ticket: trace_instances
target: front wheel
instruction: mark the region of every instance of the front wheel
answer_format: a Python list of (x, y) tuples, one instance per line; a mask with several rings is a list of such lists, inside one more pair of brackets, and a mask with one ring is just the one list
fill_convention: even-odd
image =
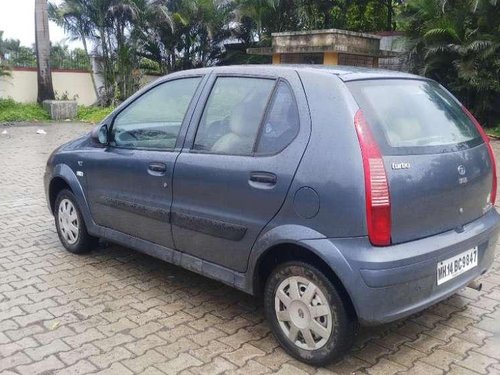
[(88, 234), (86, 226), (76, 200), (72, 192), (68, 190), (62, 190), (57, 196), (54, 215), (57, 232), (61, 242), (66, 249), (71, 252), (77, 254), (81, 254), (89, 251), (97, 245), (98, 239)]
[(299, 360), (312, 365), (324, 365), (340, 358), (351, 345), (355, 334), (355, 321), (348, 313), (344, 302), (333, 284), (321, 271), (311, 265), (301, 262), (287, 262), (273, 270), (266, 283), (264, 294), (264, 305), (266, 316), (277, 339), (288, 353)]

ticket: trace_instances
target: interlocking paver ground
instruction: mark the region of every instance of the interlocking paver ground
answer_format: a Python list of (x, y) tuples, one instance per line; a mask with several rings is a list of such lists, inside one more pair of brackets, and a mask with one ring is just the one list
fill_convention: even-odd
[[(483, 291), (465, 289), (449, 299), (409, 318), (380, 327), (361, 329), (353, 349), (341, 362), (321, 369), (310, 367), (288, 357), (270, 334), (259, 300), (204, 277), (119, 246), (102, 247), (84, 256), (73, 255), (64, 250), (57, 237), (52, 217), (47, 210), (42, 182), (46, 160), (53, 149), (64, 142), (90, 130), (90, 125), (64, 123), (47, 125), (0, 126), (7, 134), (0, 135), (0, 374), (140, 374), (180, 373), (185, 374), (254, 374), (263, 373), (298, 374), (444, 374), (500, 374), (500, 250), (491, 271), (482, 278)], [(43, 127), (48, 134), (35, 134), (38, 127)], [(493, 142), (496, 152), (500, 156), (500, 142)]]

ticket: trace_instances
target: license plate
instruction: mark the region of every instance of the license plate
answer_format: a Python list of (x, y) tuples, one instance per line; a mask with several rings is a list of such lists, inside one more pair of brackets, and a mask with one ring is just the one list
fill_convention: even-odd
[(478, 265), (478, 248), (477, 246), (473, 248), (458, 255), (440, 262), (437, 265), (437, 285), (444, 283), (471, 269)]

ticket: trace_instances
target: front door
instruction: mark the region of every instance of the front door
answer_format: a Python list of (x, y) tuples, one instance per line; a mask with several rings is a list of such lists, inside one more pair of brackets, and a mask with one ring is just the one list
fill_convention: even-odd
[(178, 157), (174, 174), (174, 199), (172, 209), (172, 228), (176, 249), (220, 265), (239, 271), (245, 270), (251, 248), (259, 233), (278, 211), (285, 199), (295, 172), (303, 153), (309, 132), (309, 121), (299, 114), (296, 98), (302, 101), (304, 95), (296, 74), (292, 72), (287, 77), (253, 76), (238, 76), (230, 73), (232, 68), (228, 68), (228, 73), (221, 72), (213, 76), (204, 93), (205, 103), (195, 115), (186, 142), (187, 146)]
[(176, 146), (184, 119), (203, 77), (190, 77), (171, 80), (157, 85), (140, 96), (116, 115), (111, 126), (109, 146), (91, 152), (85, 166), (88, 198), (93, 219), (99, 225), (171, 248), (173, 247), (170, 223), (170, 211), (172, 200), (172, 179), (175, 162), (179, 152)]

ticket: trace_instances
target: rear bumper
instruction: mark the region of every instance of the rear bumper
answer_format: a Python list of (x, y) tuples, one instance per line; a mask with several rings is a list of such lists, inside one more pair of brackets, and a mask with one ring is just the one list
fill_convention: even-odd
[[(384, 323), (405, 317), (432, 305), (450, 296), (487, 271), (494, 259), (496, 243), (500, 228), (500, 215), (493, 209), (479, 219), (466, 225), (463, 232), (450, 231), (419, 240), (387, 247), (372, 247), (367, 238), (309, 240), (303, 242), (309, 246), (317, 249), (326, 259), (341, 280), (352, 300), (361, 324), (372, 325)], [(438, 286), (437, 281), (437, 262), (450, 258), (478, 245), (479, 255), (478, 266)], [(339, 262), (338, 256), (328, 257), (333, 253), (340, 253), (346, 262)]]

